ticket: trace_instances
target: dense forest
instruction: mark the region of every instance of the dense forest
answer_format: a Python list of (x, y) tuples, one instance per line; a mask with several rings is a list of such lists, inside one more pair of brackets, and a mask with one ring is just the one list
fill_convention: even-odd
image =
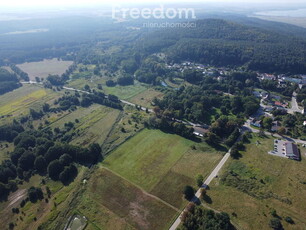
[(298, 73), (306, 73), (305, 56), (306, 51), (305, 48), (306, 42), (303, 38), (298, 38), (288, 35), (253, 27), (243, 25), (218, 19), (208, 19), (197, 21), (197, 28), (183, 28), (162, 30), (150, 33), (138, 42), (138, 49), (147, 54), (150, 54), (163, 51), (168, 55), (168, 62), (180, 62), (186, 60), (220, 66), (245, 66), (251, 70), (267, 72)]

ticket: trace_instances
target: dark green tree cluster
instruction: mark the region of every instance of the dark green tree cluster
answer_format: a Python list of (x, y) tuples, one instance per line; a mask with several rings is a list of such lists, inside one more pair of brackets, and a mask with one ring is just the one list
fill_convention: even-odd
[(122, 109), (122, 106), (120, 101), (117, 96), (109, 95), (107, 96), (101, 92), (98, 92), (94, 91), (96, 92), (85, 94), (85, 93), (81, 96), (78, 92), (74, 95), (72, 95), (68, 94), (63, 96), (54, 102), (54, 104), (59, 106), (56, 108), (51, 108), (50, 111), (55, 112), (62, 110), (75, 110), (77, 105), (78, 106), (87, 107), (95, 103), (117, 109)]
[(215, 213), (214, 211), (205, 209), (202, 207), (195, 206), (194, 208), (186, 210), (183, 214), (182, 216), (182, 220), (183, 224), (180, 230), (196, 230), (200, 229), (207, 230), (216, 230), (214, 229), (223, 230), (233, 230), (235, 229), (233, 225), (231, 224), (229, 215), (228, 214), (223, 212), (219, 213)]
[(8, 70), (1, 68), (0, 69), (0, 95), (6, 93), (15, 89), (21, 86), (21, 85), (18, 81), (16, 74), (11, 74)]
[(188, 120), (200, 123), (210, 123), (211, 115), (214, 108), (219, 108), (224, 115), (231, 113), (235, 115), (248, 116), (256, 112), (259, 107), (259, 101), (255, 97), (251, 96), (240, 96), (230, 97), (222, 95), (222, 91), (220, 94), (219, 92), (206, 90), (201, 87), (193, 86), (187, 88), (182, 87), (178, 90), (167, 93), (161, 100), (155, 99), (154, 101), (155, 105), (159, 107), (167, 116), (172, 117), (179, 119), (188, 119)]
[(16, 65), (12, 64), (11, 66), (10, 64), (10, 67), (21, 79), (25, 81), (29, 81), (30, 80), (28, 74), (23, 71), (18, 67)]
[(17, 187), (15, 179), (18, 178), (22, 180), (27, 180), (36, 173), (42, 174), (43, 175), (47, 173), (54, 180), (59, 180), (64, 184), (69, 184), (76, 177), (78, 172), (75, 164), (81, 164), (86, 166), (90, 166), (97, 163), (98, 161), (102, 160), (101, 147), (97, 144), (92, 144), (87, 148), (80, 147), (56, 142), (57, 136), (48, 130), (42, 131), (30, 130), (32, 131), (22, 131), (14, 140), (15, 149), (10, 154), (10, 160), (3, 161), (0, 167), (0, 188), (2, 196), (1, 199), (4, 199), (8, 195), (10, 191), (14, 191)]
[(193, 133), (194, 129), (186, 126), (183, 123), (177, 122), (166, 117), (162, 115), (163, 116), (157, 115), (159, 116), (153, 116), (148, 119), (145, 123), (145, 125), (149, 128), (159, 129), (165, 132), (178, 134), (179, 135), (186, 138), (191, 139), (193, 138)]
[(117, 81), (118, 85), (125, 86), (129, 85), (133, 85), (134, 83), (134, 78), (131, 76), (125, 75), (127, 76), (122, 76), (117, 79)]
[(58, 75), (49, 75), (46, 80), (53, 86), (60, 86), (64, 85), (65, 81), (65, 79), (62, 79), (64, 78)]
[(139, 69), (135, 72), (136, 78), (138, 81), (143, 82), (149, 84), (157, 85), (161, 82), (158, 81), (158, 77), (162, 77), (166, 74), (167, 70), (165, 68), (164, 64), (162, 64), (160, 60), (155, 56), (150, 56), (143, 61)]
[(18, 134), (24, 131), (24, 129), (20, 124), (12, 123), (14, 124), (9, 124), (1, 126), (0, 127), (0, 140), (2, 141), (6, 141), (11, 142), (15, 139), (14, 138), (18, 136)]
[(28, 190), (28, 194), (29, 200), (33, 203), (37, 202), (38, 200), (42, 200), (44, 198), (43, 193), (41, 189), (42, 188), (30, 187)]

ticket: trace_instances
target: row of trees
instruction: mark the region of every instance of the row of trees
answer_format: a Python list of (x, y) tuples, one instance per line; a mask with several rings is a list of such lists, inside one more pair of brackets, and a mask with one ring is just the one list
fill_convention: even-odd
[(159, 129), (165, 132), (174, 133), (186, 138), (191, 139), (193, 138), (193, 133), (194, 129), (186, 126), (182, 123), (171, 120), (171, 118), (166, 117), (162, 115), (157, 115), (159, 116), (152, 116), (145, 122), (145, 126), (149, 128), (152, 128)]
[(11, 74), (8, 70), (1, 68), (0, 69), (0, 95), (6, 93), (15, 89), (21, 86), (21, 85), (18, 81), (17, 75), (15, 74)]
[(46, 105), (44, 105), (44, 111), (56, 112), (60, 110), (64, 111), (69, 109), (73, 110), (78, 106), (87, 107), (95, 103), (117, 109), (122, 109), (122, 106), (119, 99), (115, 96), (113, 95), (109, 95), (107, 96), (101, 92), (97, 92), (95, 91), (92, 93), (88, 94), (84, 94), (80, 95), (77, 91), (74, 95), (68, 93), (55, 101), (53, 104), (59, 106), (54, 108), (50, 108), (50, 106)]
[(109, 87), (113, 87), (117, 85), (116, 84), (123, 86), (132, 85), (134, 84), (134, 78), (132, 76), (126, 75), (127, 76), (122, 76), (117, 79), (117, 81), (110, 80), (106, 81), (106, 85)]
[(10, 64), (10, 67), (21, 79), (25, 81), (29, 81), (29, 77), (28, 74), (23, 71), (18, 67), (16, 65), (12, 64), (11, 66)]

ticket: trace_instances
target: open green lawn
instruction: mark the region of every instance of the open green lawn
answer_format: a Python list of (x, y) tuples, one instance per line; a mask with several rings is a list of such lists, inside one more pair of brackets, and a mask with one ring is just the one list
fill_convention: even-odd
[[(159, 197), (178, 208), (182, 207), (185, 202), (182, 198), (182, 189), (188, 184), (195, 186), (195, 176), (198, 174), (208, 175), (221, 158), (222, 154), (217, 153), (204, 143), (196, 143), (176, 135), (164, 133), (158, 130), (151, 130), (145, 129), (113, 151), (105, 160), (102, 165), (112, 170), (145, 189), (147, 191)], [(195, 151), (190, 147), (196, 146)]]
[(53, 59), (46, 59), (42, 61), (38, 62), (29, 62), (18, 65), (16, 66), (18, 67), (22, 70), (28, 74), (31, 80), (35, 80), (35, 77), (44, 78), (46, 78), (49, 74), (54, 75), (60, 75), (64, 73), (73, 63), (72, 61), (62, 61), (55, 58)]
[[(208, 204), (213, 208), (230, 214), (235, 213), (238, 217), (230, 217), (243, 229), (269, 229), (268, 225), (271, 218), (270, 211), (274, 208), (282, 219), (282, 223), (285, 229), (306, 229), (306, 200), (303, 198), (306, 197), (306, 163), (304, 159), (300, 162), (269, 155), (266, 153), (273, 148), (273, 140), (271, 137), (265, 138), (258, 138), (256, 135), (246, 147), (246, 151), (242, 152), (242, 157), (238, 160), (229, 159), (223, 171), (223, 175), (230, 170), (239, 175), (242, 180), (248, 181), (249, 189), (243, 191), (247, 183), (241, 184), (241, 190), (232, 186), (234, 182), (230, 182), (231, 186), (226, 186), (218, 179), (214, 180), (208, 193), (212, 200), (212, 204)], [(295, 221), (294, 225), (289, 224), (283, 219), (287, 216), (289, 216)], [(305, 157), (305, 150), (303, 147), (302, 152), (302, 157)], [(255, 143), (259, 140), (259, 144)]]

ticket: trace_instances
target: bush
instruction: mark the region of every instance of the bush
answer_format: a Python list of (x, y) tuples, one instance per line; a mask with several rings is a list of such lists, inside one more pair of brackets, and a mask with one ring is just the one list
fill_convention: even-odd
[(62, 172), (60, 173), (59, 178), (62, 183), (66, 185), (73, 181), (75, 177), (76, 177), (78, 173), (77, 168), (73, 165), (71, 164), (70, 166), (66, 166)]
[(28, 190), (28, 194), (29, 200), (33, 203), (37, 202), (37, 200), (41, 200), (45, 197), (43, 197), (43, 193), (41, 189), (42, 188), (38, 188), (32, 187)]
[(200, 187), (202, 186), (204, 179), (203, 175), (199, 174), (198, 176), (197, 174), (196, 180), (197, 186)]
[(59, 176), (63, 169), (63, 167), (59, 161), (60, 160), (55, 160), (51, 162), (49, 163), (51, 164), (49, 164), (47, 169), (49, 177), (53, 180), (58, 180), (59, 178)]
[(106, 82), (106, 86), (111, 87), (117, 86), (116, 85), (116, 83), (112, 80), (107, 80)]
[(183, 191), (185, 199), (190, 200), (194, 197), (195, 193), (193, 187), (189, 186), (185, 186), (184, 191)]
[(270, 224), (269, 225), (272, 229), (277, 230), (282, 230), (283, 228), (281, 222), (278, 218), (274, 218), (270, 220)]
[(287, 223), (294, 224), (294, 222), (292, 218), (288, 216), (284, 218), (286, 219), (285, 220)]

